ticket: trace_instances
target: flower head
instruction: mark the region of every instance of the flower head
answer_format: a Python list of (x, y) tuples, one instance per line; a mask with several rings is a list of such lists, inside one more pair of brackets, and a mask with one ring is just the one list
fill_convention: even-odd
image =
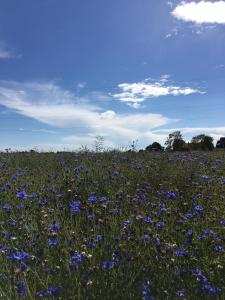
[(219, 252), (219, 253), (224, 252), (224, 248), (221, 246), (218, 245), (214, 246), (214, 251)]

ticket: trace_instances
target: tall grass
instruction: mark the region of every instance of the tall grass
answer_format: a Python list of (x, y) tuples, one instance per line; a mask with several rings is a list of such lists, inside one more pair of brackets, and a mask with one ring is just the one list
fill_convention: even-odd
[(112, 152), (110, 153), (9, 153), (0, 155), (0, 299), (35, 299), (44, 298), (75, 299), (202, 299), (225, 299), (225, 160), (225, 152), (203, 153), (122, 153)]

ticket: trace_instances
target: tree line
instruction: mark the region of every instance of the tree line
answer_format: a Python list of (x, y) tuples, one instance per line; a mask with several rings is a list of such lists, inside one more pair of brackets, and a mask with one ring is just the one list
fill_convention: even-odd
[[(215, 148), (213, 142), (213, 137), (204, 134), (200, 134), (193, 137), (192, 136), (191, 142), (185, 142), (182, 135), (180, 131), (175, 131), (171, 133), (170, 133), (166, 140), (165, 145), (165, 147), (162, 147), (160, 143), (156, 142), (146, 147), (145, 151), (158, 151), (162, 150), (173, 151), (189, 151), (193, 150), (202, 151), (211, 151)], [(216, 147), (219, 148), (225, 148), (225, 138), (221, 138), (217, 143)]]

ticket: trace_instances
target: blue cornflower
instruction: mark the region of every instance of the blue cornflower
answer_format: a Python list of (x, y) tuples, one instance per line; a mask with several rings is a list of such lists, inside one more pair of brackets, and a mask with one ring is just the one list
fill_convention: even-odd
[(83, 167), (82, 165), (78, 165), (75, 169), (75, 171), (79, 172)]
[(161, 221), (155, 225), (156, 227), (156, 228), (160, 229), (164, 227), (164, 223), (165, 222)]
[(71, 270), (77, 270), (79, 266), (84, 260), (85, 258), (83, 254), (81, 253), (75, 253), (71, 258), (69, 261), (69, 266)]
[(60, 228), (60, 224), (58, 223), (53, 223), (53, 224), (49, 226), (49, 231), (51, 232), (55, 232)]
[(114, 264), (112, 261), (104, 261), (103, 263), (102, 261), (101, 268), (104, 269), (109, 270), (113, 268)]
[(206, 236), (207, 235), (201, 234), (196, 237), (201, 240), (202, 240), (206, 238)]
[(155, 242), (157, 246), (160, 246), (161, 243), (161, 239), (158, 237), (156, 237)]
[(29, 257), (29, 254), (25, 252), (21, 251), (18, 251), (14, 253), (9, 257), (7, 258), (12, 259), (13, 259), (13, 260), (25, 262), (28, 261)]
[[(3, 245), (1, 244), (0, 243), (0, 248), (2, 253), (7, 254), (11, 254), (12, 252), (11, 248)], [(8, 257), (6, 258), (8, 259), (14, 259), (10, 256)]]
[(141, 288), (142, 295), (144, 295), (144, 296), (150, 293), (150, 289), (148, 284), (146, 283), (144, 283)]
[(184, 216), (188, 218), (191, 218), (195, 216), (195, 214), (191, 212), (188, 212), (184, 213)]
[(162, 212), (166, 212), (167, 210), (167, 208), (165, 207), (161, 207), (160, 210)]
[(16, 197), (20, 199), (26, 199), (27, 197), (26, 193), (23, 191), (21, 191), (17, 193)]
[(50, 247), (56, 247), (58, 244), (58, 239), (55, 237), (51, 237), (48, 239), (48, 243)]
[(36, 292), (37, 299), (38, 298), (44, 298), (46, 296), (46, 292), (44, 291), (40, 291)]
[(196, 268), (192, 269), (192, 274), (196, 276), (198, 281), (207, 283), (208, 281), (207, 277), (203, 274), (202, 270), (198, 269), (199, 268)]
[(49, 287), (47, 291), (47, 295), (49, 295), (53, 297), (58, 297), (60, 295), (62, 288), (60, 287)]
[(193, 230), (189, 229), (187, 232), (188, 238), (187, 236), (187, 241), (188, 243), (192, 243), (193, 239)]
[(92, 249), (97, 245), (95, 243), (91, 242), (90, 242), (86, 244), (87, 249)]
[(225, 220), (223, 218), (222, 221), (221, 219), (219, 223), (224, 226), (225, 226)]
[(6, 204), (2, 206), (2, 209), (7, 210), (5, 211), (9, 211), (12, 210), (12, 206), (8, 204)]
[(176, 293), (177, 296), (180, 297), (185, 297), (185, 292), (183, 288), (182, 290), (178, 290)]
[(187, 256), (188, 254), (188, 252), (186, 248), (182, 247), (181, 248), (175, 251), (175, 256), (180, 257)]
[(42, 199), (37, 202), (41, 205), (44, 205), (48, 203), (48, 200), (46, 199)]
[(10, 220), (9, 219), (8, 224), (10, 227), (15, 227), (17, 225), (17, 221), (13, 220), (14, 221)]
[(168, 192), (167, 195), (168, 198), (171, 199), (175, 199), (176, 198), (176, 194), (172, 192)]
[(206, 175), (201, 175), (200, 177), (203, 179), (207, 180), (208, 179), (210, 178)]
[(12, 233), (7, 233), (4, 238), (5, 240), (10, 241), (11, 241), (13, 237), (14, 237), (16, 236)]
[(205, 229), (202, 231), (206, 234), (213, 235), (215, 235), (215, 232), (211, 229)]
[(197, 205), (193, 208), (197, 211), (202, 211), (203, 209), (204, 208), (200, 205)]
[(75, 215), (79, 213), (80, 211), (80, 209), (81, 201), (75, 201), (71, 202), (69, 206), (70, 206), (72, 214)]
[(138, 221), (142, 219), (143, 218), (142, 215), (139, 214), (135, 216), (135, 219)]
[(14, 175), (13, 175), (11, 179), (13, 180), (18, 179), (16, 178), (24, 175), (22, 174), (18, 173)]
[(97, 197), (96, 196), (92, 196), (88, 198), (88, 202), (91, 202), (92, 203), (97, 201)]
[(193, 235), (193, 230), (189, 229), (187, 232), (187, 235), (190, 235), (188, 236)]
[(210, 294), (219, 294), (221, 291), (221, 289), (213, 286), (208, 283), (207, 283), (203, 285), (202, 288), (205, 293)]
[(101, 241), (103, 239), (102, 235), (97, 235), (95, 239), (97, 241)]
[(75, 253), (72, 257), (71, 259), (77, 262), (82, 262), (84, 259), (84, 255), (81, 253)]
[(154, 300), (154, 297), (152, 297), (150, 291), (149, 282), (147, 281), (145, 281), (141, 287), (141, 292), (143, 296), (143, 299), (146, 300)]
[(45, 291), (38, 291), (36, 294), (36, 295), (38, 298), (42, 298), (49, 297), (49, 296), (55, 298), (53, 297), (58, 297), (60, 295), (62, 288), (60, 287), (50, 287)]
[(11, 188), (11, 184), (10, 183), (6, 183), (2, 188), (3, 191), (7, 189), (7, 188)]
[(151, 217), (148, 217), (143, 220), (147, 223), (152, 223), (153, 222)]
[(163, 190), (160, 190), (158, 193), (158, 195), (162, 196), (160, 195), (165, 195), (167, 193)]
[(221, 246), (218, 245), (214, 246), (214, 251), (219, 252), (219, 253), (224, 252), (224, 248)]
[(88, 221), (89, 220), (93, 220), (94, 218), (94, 214), (92, 214), (88, 213), (87, 216)]
[(124, 223), (123, 223), (125, 226), (131, 224), (131, 222), (128, 218), (128, 220), (124, 221)]
[(102, 202), (108, 202), (108, 200), (106, 196), (102, 196), (99, 201)]
[(139, 199), (142, 201), (146, 199), (146, 195), (142, 194), (140, 196), (139, 194)]
[(113, 261), (114, 265), (118, 265), (120, 261), (120, 258), (121, 256), (119, 251), (114, 251), (112, 254)]

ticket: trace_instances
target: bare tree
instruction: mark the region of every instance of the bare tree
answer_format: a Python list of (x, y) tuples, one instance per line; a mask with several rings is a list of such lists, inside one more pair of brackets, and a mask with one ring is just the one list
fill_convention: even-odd
[(102, 152), (104, 149), (104, 137), (100, 135), (96, 135), (98, 136), (95, 136), (95, 138), (93, 146), (95, 152)]

